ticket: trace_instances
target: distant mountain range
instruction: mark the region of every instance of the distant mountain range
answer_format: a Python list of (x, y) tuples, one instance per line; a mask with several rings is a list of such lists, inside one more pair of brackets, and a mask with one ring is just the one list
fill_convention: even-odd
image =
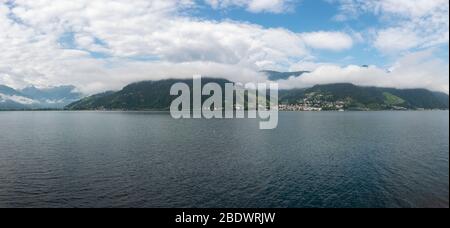
[(266, 74), (269, 80), (273, 81), (286, 80), (290, 78), (291, 77), (299, 77), (306, 73), (310, 73), (310, 71), (303, 71), (289, 72), (285, 72), (271, 71), (267, 70), (265, 71), (260, 71), (265, 74)]
[(28, 87), (21, 90), (16, 90), (12, 88), (2, 85), (0, 85), (0, 110), (19, 110), (42, 109), (62, 109), (69, 104), (74, 102), (82, 98), (82, 94), (75, 91), (75, 86), (62, 86), (50, 88), (41, 89), (34, 87)]
[[(307, 102), (320, 107), (336, 103), (343, 104), (345, 109), (350, 110), (395, 110), (410, 109), (414, 110), (419, 109), (449, 109), (449, 96), (446, 94), (433, 92), (423, 89), (399, 89), (368, 87), (362, 87), (349, 84), (331, 84), (329, 85), (320, 85), (305, 89), (286, 90), (280, 91), (279, 98), (280, 104), (296, 105)], [(192, 88), (192, 80), (171, 80), (152, 81), (148, 81), (130, 84), (118, 92), (108, 92), (88, 97), (68, 105), (65, 109), (72, 110), (169, 110), (171, 102), (177, 97), (169, 95), (170, 89), (173, 84), (177, 82), (183, 82), (187, 84)], [(223, 85), (229, 81), (222, 79), (202, 79), (203, 84), (213, 82)]]
[[(83, 98), (81, 94), (76, 91), (74, 86), (64, 86), (42, 89), (30, 87), (18, 90), (0, 84), (0, 110), (22, 110), (45, 109), (90, 110), (169, 110), (170, 105), (177, 96), (170, 96), (170, 89), (173, 84), (179, 82), (187, 83), (192, 89), (192, 79), (180, 80), (169, 79), (157, 81), (147, 81), (130, 84), (119, 91), (106, 92)], [(393, 110), (442, 109), (449, 110), (449, 96), (443, 93), (435, 92), (424, 89), (403, 89), (364, 87), (344, 83), (342, 84), (318, 85), (311, 88), (303, 89), (283, 90), (279, 92), (279, 103), (288, 106), (308, 105), (318, 108), (329, 109), (337, 104), (347, 110)], [(291, 77), (299, 77), (308, 71), (288, 72), (264, 71), (272, 81), (287, 79)], [(223, 86), (231, 81), (223, 79), (203, 78), (202, 84), (214, 82)]]

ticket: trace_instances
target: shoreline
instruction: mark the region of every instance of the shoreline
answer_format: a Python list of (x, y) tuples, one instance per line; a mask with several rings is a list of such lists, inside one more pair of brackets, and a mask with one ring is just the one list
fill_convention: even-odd
[[(0, 110), (0, 112), (131, 112), (143, 112), (164, 113), (170, 113), (170, 110), (72, 110), (56, 109), (53, 109), (49, 110)], [(449, 111), (449, 109), (429, 109), (419, 110), (409, 109), (407, 110), (349, 110), (339, 111), (335, 110), (323, 111), (297, 111), (281, 110), (278, 112), (293, 113), (335, 113), (358, 112), (421, 112), (444, 111)]]

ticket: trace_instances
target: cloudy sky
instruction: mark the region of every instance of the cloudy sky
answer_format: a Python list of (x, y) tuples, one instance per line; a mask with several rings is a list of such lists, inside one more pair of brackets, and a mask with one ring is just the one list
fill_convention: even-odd
[(305, 87), (321, 83), (349, 82), (361, 85), (406, 88), (426, 88), (449, 93), (449, 0), (56, 0), (0, 0), (0, 83), (17, 88), (33, 85), (41, 87), (70, 84), (87, 94), (113, 89), (118, 89), (131, 82), (167, 78), (189, 77), (194, 74), (222, 77), (241, 82), (267, 80), (260, 70), (294, 71), (307, 69), (312, 73), (280, 82), (282, 88)]

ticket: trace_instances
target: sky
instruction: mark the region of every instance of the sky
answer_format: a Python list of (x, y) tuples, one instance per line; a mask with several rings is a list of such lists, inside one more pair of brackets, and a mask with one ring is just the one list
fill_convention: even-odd
[(449, 93), (449, 0), (57, 0), (0, 0), (0, 84), (21, 88), (32, 85), (43, 87), (63, 85), (73, 85), (87, 95), (109, 90), (117, 90), (132, 82), (170, 78), (188, 78), (195, 74), (224, 78), (238, 82), (263, 82), (268, 79), (261, 70), (294, 71), (312, 71), (301, 77), (280, 81), (280, 88), (304, 88), (318, 84), (337, 83), (352, 83), (363, 86), (376, 86), (402, 88), (422, 88)]

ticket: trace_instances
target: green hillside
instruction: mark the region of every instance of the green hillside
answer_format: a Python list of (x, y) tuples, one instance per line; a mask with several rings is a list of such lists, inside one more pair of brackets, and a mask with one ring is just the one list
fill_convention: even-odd
[[(170, 90), (173, 84), (180, 82), (185, 83), (192, 89), (193, 84), (192, 79), (186, 80), (167, 79), (169, 80), (153, 81), (147, 81), (131, 84), (125, 87), (121, 91), (115, 92), (110, 92), (99, 94), (85, 98), (69, 105), (66, 108), (70, 110), (96, 110), (100, 109), (113, 110), (169, 110), (172, 102), (177, 96), (170, 96)], [(202, 85), (212, 82), (218, 83), (224, 90), (224, 85), (231, 82), (223, 79), (218, 79), (204, 78), (202, 81)]]
[[(326, 110), (334, 110), (336, 105), (339, 104), (339, 109), (354, 110), (378, 110), (429, 109), (448, 109), (448, 95), (440, 93), (436, 93), (422, 89), (416, 89), (404, 90), (384, 88), (368, 87), (362, 87), (349, 84), (332, 84), (328, 85), (319, 85), (311, 88), (280, 91), (279, 96), (279, 104), (296, 105), (306, 103), (312, 106)], [(88, 97), (67, 106), (66, 109), (71, 110), (169, 110), (171, 103), (177, 96), (170, 96), (170, 89), (173, 84), (179, 82), (186, 83), (192, 90), (192, 80), (182, 80), (168, 79), (170, 80), (152, 81), (148, 81), (130, 84), (118, 92), (108, 92)], [(201, 81), (203, 85), (211, 82), (218, 83), (224, 89), (225, 83), (231, 83), (227, 80), (206, 78)], [(203, 96), (204, 101), (209, 96)]]
[(289, 104), (298, 104), (304, 102), (305, 100), (318, 103), (337, 102), (345, 103), (345, 109), (356, 110), (378, 110), (401, 109), (449, 109), (448, 95), (441, 93), (437, 93), (422, 89), (394, 89), (390, 88), (362, 87), (344, 83), (340, 84), (319, 85), (306, 89), (299, 89), (280, 92), (280, 103)]

